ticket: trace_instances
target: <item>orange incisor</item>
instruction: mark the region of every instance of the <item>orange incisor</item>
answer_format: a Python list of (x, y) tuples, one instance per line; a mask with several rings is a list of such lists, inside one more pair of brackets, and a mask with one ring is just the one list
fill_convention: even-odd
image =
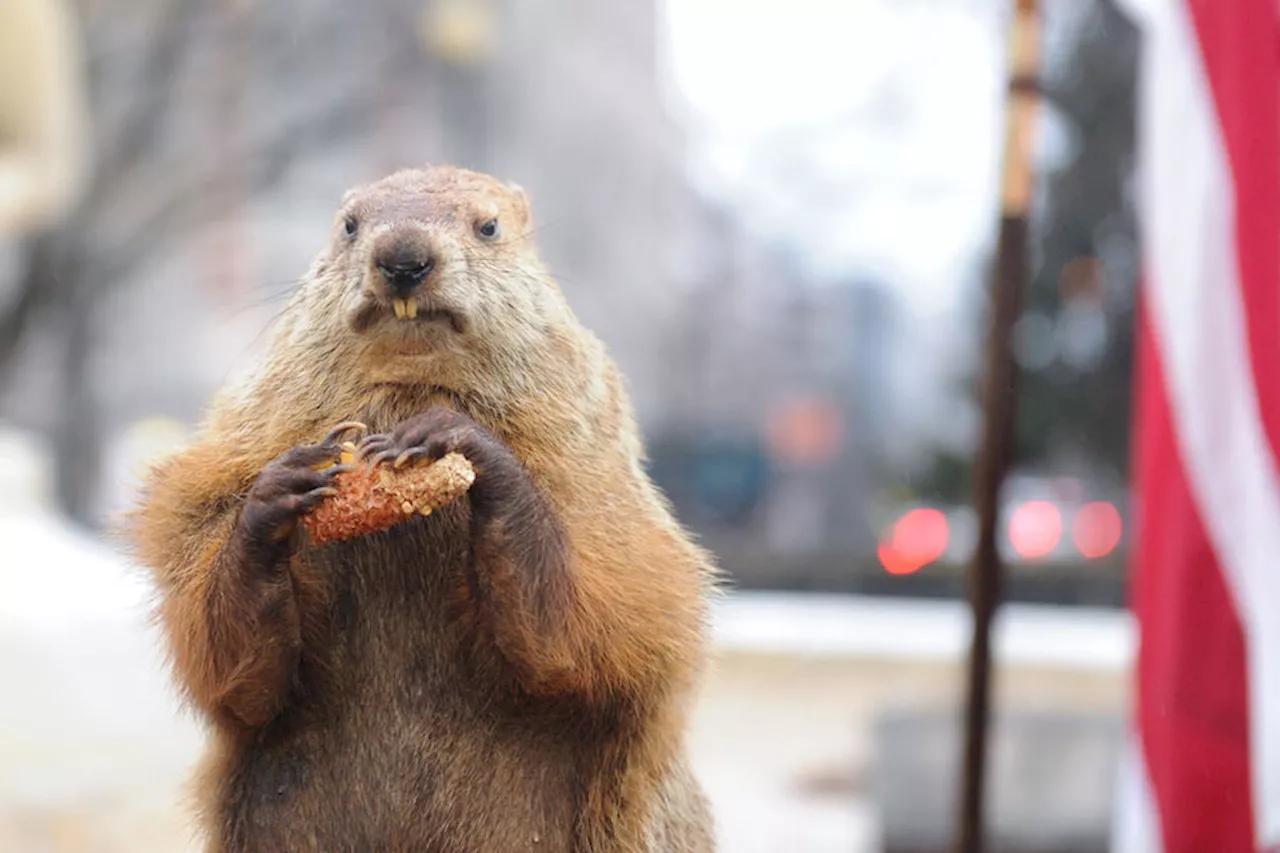
[(475, 478), (474, 469), (466, 458), (457, 453), (451, 453), (427, 465), (395, 469), (387, 465), (373, 466), (355, 457), (354, 445), (344, 444), (340, 463), (353, 466), (353, 470), (339, 473), (332, 483), (339, 493), (326, 499), (303, 517), (302, 522), (313, 543), (320, 545), (347, 540), (386, 529), (416, 515), (426, 515), (458, 498), (470, 488)]

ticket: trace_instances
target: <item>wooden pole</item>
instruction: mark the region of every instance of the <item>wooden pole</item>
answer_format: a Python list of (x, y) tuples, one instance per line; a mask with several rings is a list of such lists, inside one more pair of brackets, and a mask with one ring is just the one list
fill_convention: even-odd
[(959, 828), (958, 853), (981, 853), (984, 849), (984, 809), (991, 673), (990, 627), (1000, 594), (1002, 569), (998, 547), (999, 493), (1011, 460), (1015, 426), (1017, 369), (1012, 355), (1011, 334), (1020, 313), (1027, 274), (1027, 217), (1032, 186), (1031, 145), (1037, 98), (1028, 83), (1038, 71), (1040, 23), (1038, 0), (1017, 0), (1010, 36), (1010, 67), (1006, 109), (1001, 218), (990, 295), (990, 325), (986, 345), (981, 397), (983, 416), (981, 443), (974, 471), (973, 500), (979, 523), (978, 540), (968, 578), (973, 627), (968, 674)]

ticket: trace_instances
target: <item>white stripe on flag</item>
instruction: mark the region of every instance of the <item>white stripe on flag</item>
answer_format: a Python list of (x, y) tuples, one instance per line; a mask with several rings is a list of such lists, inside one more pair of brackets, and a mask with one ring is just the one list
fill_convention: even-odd
[(1205, 528), (1223, 569), (1243, 628), (1248, 651), (1254, 810), (1260, 846), (1280, 842), (1280, 483), (1263, 429), (1248, 353), (1235, 239), (1235, 199), (1231, 173), (1194, 26), (1183, 1), (1144, 2), (1144, 55), (1139, 103), (1140, 202), (1150, 318), (1161, 354), (1182, 458)]
[(1163, 842), (1138, 734), (1131, 731), (1124, 743), (1118, 766), (1115, 797), (1115, 810), (1110, 847), (1111, 853), (1163, 853)]

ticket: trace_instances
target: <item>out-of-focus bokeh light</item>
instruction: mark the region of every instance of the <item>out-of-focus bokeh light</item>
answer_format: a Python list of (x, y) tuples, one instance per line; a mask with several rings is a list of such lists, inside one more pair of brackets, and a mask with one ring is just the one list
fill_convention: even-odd
[(945, 515), (939, 510), (930, 508), (917, 508), (906, 513), (895, 523), (890, 537), (879, 545), (877, 551), (881, 564), (889, 574), (898, 575), (912, 574), (941, 557), (946, 549), (949, 536), (949, 524)]
[(832, 459), (838, 451), (844, 427), (840, 411), (832, 401), (822, 397), (797, 397), (778, 408), (771, 416), (768, 425), (768, 437), (771, 450), (775, 457), (790, 463), (800, 465), (817, 465)]
[(1010, 542), (1018, 556), (1027, 560), (1041, 559), (1049, 555), (1061, 542), (1063, 531), (1062, 515), (1057, 506), (1048, 501), (1037, 500), (1024, 503), (1017, 507), (1010, 518), (1008, 531)]
[(1098, 559), (1106, 556), (1114, 551), (1120, 542), (1123, 531), (1123, 523), (1119, 510), (1112, 504), (1103, 500), (1084, 505), (1075, 515), (1072, 526), (1072, 540), (1082, 556), (1088, 559)]

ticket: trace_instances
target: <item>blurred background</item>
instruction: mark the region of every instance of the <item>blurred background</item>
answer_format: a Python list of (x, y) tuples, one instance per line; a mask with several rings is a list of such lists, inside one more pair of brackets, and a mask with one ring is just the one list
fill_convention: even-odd
[[(181, 786), (201, 740), (195, 720), (177, 710), (145, 612), (147, 586), (109, 540), (113, 517), (130, 504), (141, 464), (181, 445), (222, 381), (255, 358), (272, 320), (326, 235), (343, 190), (405, 165), (450, 161), (521, 183), (531, 194), (543, 254), (583, 321), (604, 339), (630, 380), (656, 480), (725, 569), (733, 591), (716, 611), (717, 662), (694, 720), (693, 751), (716, 806), (724, 851), (942, 851), (952, 826), (959, 742), (955, 728), (969, 631), (962, 574), (976, 531), (968, 480), (980, 422), (976, 392), (998, 202), (1010, 4), (999, 0), (545, 0), (381, 0), (366, 3), (224, 0), (10, 0), (0, 6), (0, 683), (0, 850), (192, 850)], [(1109, 0), (1047, 0), (1037, 144), (1031, 290), (1014, 337), (1022, 374), (1015, 471), (1002, 493), (1001, 544), (1011, 570), (995, 641), (999, 673), (992, 809), (1001, 851), (1105, 851), (1113, 770), (1133, 642), (1125, 605), (1129, 407), (1136, 250), (1131, 194), (1137, 33)]]

